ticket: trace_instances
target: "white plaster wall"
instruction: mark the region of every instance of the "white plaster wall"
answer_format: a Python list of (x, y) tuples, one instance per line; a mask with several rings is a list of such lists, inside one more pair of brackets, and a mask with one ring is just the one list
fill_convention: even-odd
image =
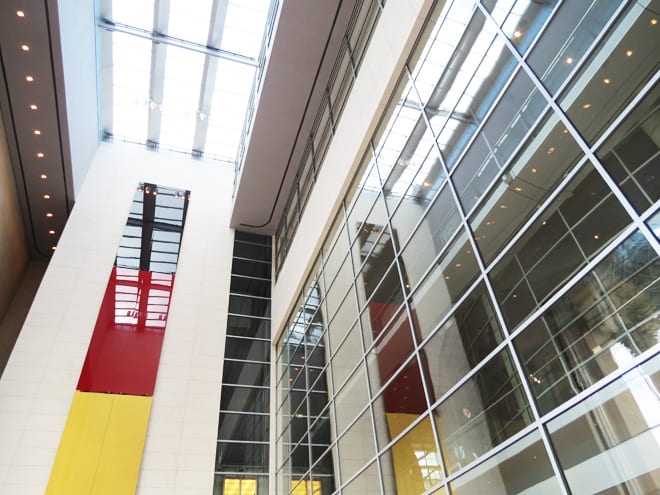
[(140, 148), (118, 144), (102, 144), (98, 151), (9, 361), (0, 384), (0, 494), (43, 494), (60, 439), (137, 182), (146, 181), (192, 190), (191, 199), (164, 341), (138, 487), (138, 494), (209, 494), (212, 490), (221, 378), (233, 237), (233, 231), (228, 228), (233, 170), (221, 164), (195, 160), (183, 155), (153, 152)]

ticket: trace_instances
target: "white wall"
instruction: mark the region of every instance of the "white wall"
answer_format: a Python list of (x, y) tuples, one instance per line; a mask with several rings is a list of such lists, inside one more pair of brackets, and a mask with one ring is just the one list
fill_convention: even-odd
[(86, 179), (0, 383), (0, 494), (43, 494), (50, 472), (132, 199), (138, 182), (145, 181), (191, 190), (191, 199), (163, 347), (138, 487), (138, 494), (208, 494), (212, 491), (222, 366), (233, 240), (233, 231), (228, 228), (233, 169), (217, 162), (211, 163), (172, 153), (160, 153), (121, 144), (102, 144)]

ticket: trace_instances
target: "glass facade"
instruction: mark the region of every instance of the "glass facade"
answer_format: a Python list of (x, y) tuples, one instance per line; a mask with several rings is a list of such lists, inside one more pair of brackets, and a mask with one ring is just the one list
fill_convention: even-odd
[(488, 0), (477, 2), (455, 0), (438, 4), (430, 14), (356, 176), (329, 231), (276, 347), (275, 464), (278, 493), (326, 494), (519, 493), (653, 493), (660, 490), (659, 312), (660, 308), (660, 112), (658, 105), (660, 2)]
[(217, 443), (214, 488), (213, 495), (268, 495), (270, 378), (270, 329), (271, 241), (270, 237), (236, 231), (233, 252), (228, 315)]

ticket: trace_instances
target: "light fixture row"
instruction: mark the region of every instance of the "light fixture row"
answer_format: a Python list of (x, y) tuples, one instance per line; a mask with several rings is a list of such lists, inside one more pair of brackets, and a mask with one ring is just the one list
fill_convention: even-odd
[[(31, 52), (32, 48), (29, 43), (25, 42), (20, 44), (19, 48), (21, 52), (26, 53)], [(24, 77), (25, 81), (28, 85), (37, 82), (34, 74), (26, 74)], [(20, 9), (16, 11), (16, 17), (22, 20), (26, 18), (26, 14), (25, 10)], [(34, 103), (29, 104), (29, 110), (35, 112), (39, 110), (38, 104)], [(38, 151), (34, 154), (38, 160), (45, 158), (45, 153), (42, 151)], [(43, 132), (40, 128), (36, 128), (31, 132), (36, 136), (42, 136)], [(46, 232), (50, 235), (56, 235), (57, 231), (51, 225)], [(49, 201), (52, 197), (50, 193), (45, 193), (40, 197), (45, 201)], [(46, 210), (45, 216), (50, 219), (55, 217), (54, 213), (48, 209)], [(40, 173), (39, 178), (44, 181), (48, 181), (48, 175), (45, 173)], [(52, 244), (51, 250), (56, 250), (56, 245)]]

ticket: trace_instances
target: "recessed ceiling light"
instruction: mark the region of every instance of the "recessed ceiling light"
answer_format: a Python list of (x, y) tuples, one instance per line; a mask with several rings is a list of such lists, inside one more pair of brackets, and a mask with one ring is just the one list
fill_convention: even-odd
[(612, 81), (608, 78), (604, 78), (603, 81), (603, 83), (609, 85), (611, 82)]
[(25, 14), (23, 10), (17, 10), (16, 13), (17, 17), (21, 18), (25, 17)]
[(650, 22), (652, 25), (656, 25), (658, 22), (658, 20), (654, 18), (653, 19), (652, 18)]
[(54, 216), (52, 212), (47, 212), (46, 215), (46, 217), (51, 218)]
[(29, 75), (25, 77), (26, 81), (28, 82), (32, 82), (34, 81), (34, 77), (30, 75)]
[(520, 38), (522, 36), (522, 32), (520, 30), (516, 30), (513, 34), (514, 38)]
[(32, 104), (28, 107), (32, 110), (37, 110), (38, 108), (39, 107), (35, 104)]
[(52, 246), (51, 248), (54, 252), (56, 250), (56, 246)]
[(631, 50), (627, 50), (626, 52), (626, 56), (629, 57), (631, 57), (633, 55), (633, 51)]
[(49, 199), (52, 197), (48, 194), (44, 194), (43, 197), (45, 199)]
[(521, 192), (522, 190), (522, 188), (520, 187), (515, 187), (514, 190), (518, 192)]
[(568, 64), (572, 64), (574, 61), (575, 60), (571, 57), (567, 57), (566, 59), (566, 63)]
[(50, 230), (47, 232), (51, 235), (53, 235), (57, 232), (56, 231), (51, 229), (52, 230)]
[(46, 174), (41, 174), (40, 177), (42, 180), (46, 180), (48, 178)]
[(34, 135), (41, 135), (41, 131), (38, 129), (36, 129), (33, 131)]
[(31, 50), (30, 49), (29, 45), (25, 44), (22, 44), (21, 47), (22, 50), (27, 52), (27, 51)]
[(35, 155), (39, 158), (43, 158), (45, 156), (43, 152), (40, 152)]
[(531, 172), (535, 174), (537, 171), (537, 169), (536, 168), (532, 168), (531, 171)]
[(587, 103), (583, 105), (584, 110), (585, 109), (589, 109), (591, 106), (591, 104), (589, 103)]

